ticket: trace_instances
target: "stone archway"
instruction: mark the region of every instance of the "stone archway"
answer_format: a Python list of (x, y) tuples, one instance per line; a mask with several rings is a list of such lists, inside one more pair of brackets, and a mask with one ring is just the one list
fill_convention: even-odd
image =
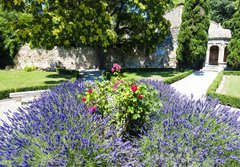
[(209, 65), (218, 65), (219, 51), (219, 47), (215, 45), (213, 46), (211, 46), (210, 49), (209, 61)]

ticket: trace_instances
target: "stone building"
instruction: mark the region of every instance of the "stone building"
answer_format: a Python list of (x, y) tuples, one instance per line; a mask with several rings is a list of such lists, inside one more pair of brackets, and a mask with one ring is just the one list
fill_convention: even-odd
[(205, 64), (205, 69), (209, 67), (210, 66), (219, 66), (219, 68), (223, 68), (226, 67), (226, 62), (228, 54), (227, 50), (227, 46), (231, 38), (231, 31), (228, 29), (223, 29), (220, 24), (219, 24), (215, 22), (211, 21), (208, 33), (209, 38), (208, 42), (208, 46), (206, 55)]

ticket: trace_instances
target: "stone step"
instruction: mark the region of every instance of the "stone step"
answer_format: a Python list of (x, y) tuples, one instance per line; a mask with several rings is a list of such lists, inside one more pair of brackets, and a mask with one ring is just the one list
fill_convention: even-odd
[(207, 65), (200, 70), (202, 71), (206, 71), (215, 72), (219, 72), (223, 70), (224, 69), (219, 66), (213, 65)]

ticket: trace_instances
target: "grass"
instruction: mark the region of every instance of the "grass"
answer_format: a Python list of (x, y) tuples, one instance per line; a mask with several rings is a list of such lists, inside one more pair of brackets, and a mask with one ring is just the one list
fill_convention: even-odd
[(226, 77), (223, 87), (223, 89), (221, 91), (222, 94), (224, 94), (240, 98), (240, 85), (239, 87), (240, 81), (240, 76), (232, 75), (226, 75), (223, 77)]
[(133, 80), (150, 79), (158, 80), (163, 81), (167, 80), (171, 78), (176, 77), (180, 75), (183, 75), (181, 74), (185, 72), (173, 71), (160, 71), (158, 72), (125, 72), (123, 73), (123, 77), (126, 79)]
[(47, 86), (51, 86), (59, 84), (61, 82), (69, 80), (74, 80), (76, 77), (72, 75), (60, 75), (55, 72), (36, 71), (28, 72), (23, 71), (19, 70), (14, 70), (8, 71), (4, 70), (0, 70), (0, 91), (11, 89), (16, 89), (30, 87)]

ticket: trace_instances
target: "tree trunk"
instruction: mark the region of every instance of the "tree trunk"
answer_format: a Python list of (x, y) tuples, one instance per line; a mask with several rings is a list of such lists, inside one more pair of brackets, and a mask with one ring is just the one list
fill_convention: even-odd
[(98, 64), (99, 62), (98, 67), (99, 69), (103, 69), (105, 66), (105, 59), (103, 51), (103, 48), (101, 44), (96, 44), (95, 48), (97, 56)]

